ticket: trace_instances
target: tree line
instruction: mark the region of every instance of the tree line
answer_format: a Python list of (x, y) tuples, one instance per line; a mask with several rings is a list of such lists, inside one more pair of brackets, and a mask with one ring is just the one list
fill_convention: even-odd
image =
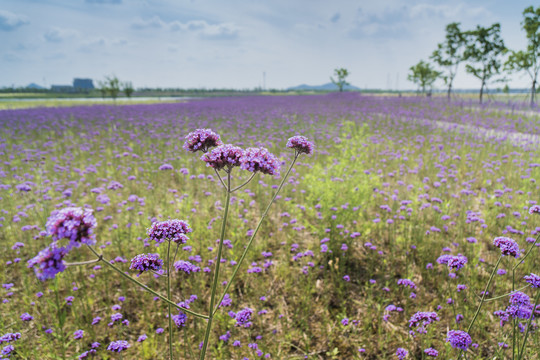
[(429, 95), (435, 81), (439, 79), (443, 80), (447, 88), (447, 95), (450, 99), (455, 78), (460, 64), (465, 64), (465, 71), (478, 79), (481, 83), (479, 95), (480, 104), (488, 84), (495, 82), (505, 82), (504, 74), (526, 73), (530, 79), (530, 102), (531, 106), (535, 103), (535, 99), (540, 62), (540, 7), (536, 8), (529, 6), (523, 12), (523, 20), (521, 24), (527, 38), (527, 47), (523, 50), (511, 50), (506, 47), (501, 36), (501, 27), (499, 23), (495, 23), (488, 27), (483, 27), (479, 25), (473, 30), (462, 31), (458, 22), (447, 24), (445, 40), (437, 45), (436, 49), (429, 58), (439, 67), (435, 69), (430, 62), (422, 60), (410, 68), (408, 79), (418, 85), (420, 91)]

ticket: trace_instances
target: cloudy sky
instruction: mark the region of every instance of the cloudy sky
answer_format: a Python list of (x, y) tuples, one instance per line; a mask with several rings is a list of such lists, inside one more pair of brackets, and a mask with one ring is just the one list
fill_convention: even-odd
[[(499, 22), (506, 45), (513, 49), (525, 48), (525, 37), (520, 25), (523, 9), (531, 5), (532, 1), (510, 0), (282, 0), (1, 0), (0, 8), (0, 86), (25, 86), (32, 82), (42, 85), (71, 84), (73, 77), (87, 77), (97, 80), (113, 74), (122, 80), (131, 80), (135, 87), (162, 87), (251, 88), (263, 85), (263, 72), (266, 72), (266, 87), (280, 89), (301, 84), (326, 84), (336, 67), (346, 67), (350, 72), (349, 81), (358, 88), (411, 89), (415, 86), (406, 80), (409, 67), (422, 59), (426, 59), (444, 38), (446, 24), (460, 21), (464, 30)], [(479, 88), (479, 83), (462, 69), (456, 79), (456, 88)], [(527, 86), (528, 77), (515, 75), (510, 87)]]

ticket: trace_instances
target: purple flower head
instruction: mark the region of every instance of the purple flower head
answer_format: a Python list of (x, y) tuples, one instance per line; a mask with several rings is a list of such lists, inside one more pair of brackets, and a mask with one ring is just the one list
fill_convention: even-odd
[(109, 345), (107, 349), (108, 350), (110, 351), (119, 353), (127, 349), (131, 346), (127, 341), (123, 340), (119, 340), (117, 341), (112, 341)]
[(174, 266), (177, 271), (182, 271), (187, 274), (189, 274), (192, 272), (196, 272), (201, 271), (199, 267), (194, 265), (188, 261), (181, 260), (174, 262)]
[(20, 317), (22, 321), (26, 321), (25, 322), (33, 320), (33, 316), (32, 316), (28, 313), (22, 313)]
[(430, 348), (425, 349), (424, 352), (427, 356), (432, 357), (438, 357), (438, 351), (433, 348), (430, 347)]
[(406, 358), (408, 354), (408, 351), (406, 349), (402, 348), (398, 348), (396, 351), (396, 355), (399, 360), (402, 360)]
[(444, 254), (440, 256), (436, 261), (440, 264), (448, 265), (448, 263), (453, 256), (452, 255)]
[(145, 334), (143, 334), (139, 336), (137, 340), (137, 342), (142, 342), (146, 340), (147, 339), (147, 335)]
[(505, 256), (507, 255), (512, 256), (516, 258), (518, 257), (520, 252), (518, 244), (512, 239), (507, 237), (496, 237), (493, 242), (493, 243), (496, 247), (500, 248), (502, 255)]
[(3, 348), (0, 353), (1, 358), (8, 358), (12, 355), (11, 354), (15, 349), (13, 345), (8, 345), (4, 347)]
[(79, 207), (68, 207), (57, 211), (53, 211), (46, 224), (47, 233), (56, 241), (67, 238), (70, 242), (67, 248), (69, 250), (73, 247), (78, 247), (83, 243), (90, 245), (94, 245), (96, 241), (92, 230), (98, 225), (91, 209), (83, 209)]
[(415, 289), (417, 288), (414, 282), (408, 279), (399, 279), (397, 282), (398, 285), (403, 285), (405, 287), (410, 287), (411, 289)]
[(289, 138), (287, 143), (286, 146), (293, 149), (299, 153), (312, 154), (313, 152), (314, 146), (313, 142), (308, 141), (307, 137), (301, 136), (294, 136), (290, 138)]
[(217, 170), (226, 169), (224, 170), (229, 171), (236, 166), (240, 166), (240, 160), (244, 154), (244, 150), (239, 147), (229, 144), (221, 145), (204, 154), (201, 158), (201, 160), (205, 161), (207, 166)]
[(38, 255), (28, 261), (28, 266), (29, 268), (33, 267), (36, 275), (39, 280), (43, 281), (47, 279), (51, 279), (55, 277), (57, 273), (63, 272), (66, 268), (63, 258), (67, 255), (68, 252), (66, 248), (62, 247), (59, 248), (52, 246), (44, 249), (39, 252)]
[(452, 269), (458, 270), (464, 267), (465, 265), (468, 261), (467, 257), (466, 257), (462, 255), (457, 255), (459, 256), (450, 256), (450, 257), (447, 262), (447, 266)]
[(190, 152), (202, 151), (206, 153), (210, 147), (214, 147), (218, 146), (223, 145), (219, 135), (214, 132), (210, 129), (198, 129), (193, 132), (189, 133), (185, 138), (185, 142), (183, 146), (184, 149)]
[(174, 219), (160, 222), (154, 222), (148, 230), (147, 228), (147, 234), (149, 238), (155, 241), (159, 244), (166, 240), (172, 241), (178, 243), (185, 244), (189, 239), (186, 234), (192, 232), (192, 230), (187, 222), (183, 220)]
[(252, 325), (251, 321), (251, 317), (254, 311), (250, 308), (245, 308), (237, 313), (236, 312), (235, 318), (236, 322), (235, 326), (242, 326), (247, 328), (251, 326)]
[(279, 175), (280, 166), (280, 162), (276, 157), (265, 148), (249, 148), (245, 150), (244, 154), (240, 160), (241, 164), (240, 167), (245, 170), (252, 172), (260, 172), (264, 174), (273, 175)]
[(529, 210), (529, 214), (540, 214), (540, 205), (535, 205), (531, 206)]
[(470, 345), (472, 344), (472, 340), (470, 336), (467, 332), (459, 330), (450, 330), (447, 335), (447, 342), (451, 342), (450, 343), (453, 348), (457, 348), (463, 350), (467, 350)]
[(439, 321), (440, 319), (437, 314), (438, 313), (432, 312), (418, 312), (413, 315), (409, 321), (409, 327), (418, 328), (416, 332), (422, 333), (426, 332), (425, 328), (430, 324), (435, 321)]
[(172, 316), (172, 318), (175, 324), (178, 328), (183, 327), (185, 327), (187, 319), (187, 315), (182, 312), (178, 312), (180, 313), (177, 315)]
[(527, 283), (531, 284), (531, 287), (536, 288), (540, 288), (540, 276), (537, 275), (533, 273), (529, 274), (531, 275), (526, 275), (524, 278)]
[(147, 271), (154, 270), (152, 271), (157, 271), (161, 269), (163, 265), (163, 260), (159, 258), (159, 254), (155, 253), (149, 253), (147, 254), (140, 254), (134, 257), (131, 261), (130, 269), (137, 270), (141, 273)]
[(164, 164), (160, 166), (159, 169), (160, 170), (164, 171), (165, 170), (172, 170), (174, 169), (172, 165), (168, 164)]
[(75, 340), (80, 339), (82, 339), (84, 335), (84, 331), (82, 330), (76, 330), (74, 333), (74, 338)]
[(0, 344), (5, 343), (9, 343), (17, 340), (21, 338), (21, 333), (7, 333), (1, 336), (0, 337)]

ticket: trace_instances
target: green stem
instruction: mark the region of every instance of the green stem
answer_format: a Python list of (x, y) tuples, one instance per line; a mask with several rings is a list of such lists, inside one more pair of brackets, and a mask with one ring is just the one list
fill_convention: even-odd
[(531, 252), (536, 246), (536, 244), (540, 238), (540, 235), (538, 235), (535, 241), (531, 246), (523, 258), (514, 266), (512, 270), (514, 270), (521, 264), (522, 264)]
[(523, 342), (519, 355), (518, 359), (521, 360), (523, 357), (527, 339), (529, 332), (529, 331), (533, 316), (540, 299), (540, 290), (537, 291), (537, 297), (536, 295), (534, 306), (533, 306), (531, 315), (528, 320), (525, 333)]
[(226, 200), (225, 208), (224, 213), (221, 230), (220, 240), (218, 248), (218, 252), (216, 261), (216, 265), (214, 273), (213, 285), (212, 285), (210, 302), (208, 323), (207, 323), (203, 345), (200, 355), (200, 360), (204, 360), (207, 349), (209, 337), (211, 330), (212, 323), (214, 315), (213, 309), (214, 307), (215, 296), (217, 291), (217, 286), (219, 278), (220, 265), (221, 261), (222, 251), (225, 235), (226, 226), (231, 195), (230, 186), (231, 178), (230, 174), (231, 168), (227, 173)]
[(155, 296), (159, 298), (165, 302), (186, 313), (190, 314), (196, 317), (204, 319), (208, 319), (208, 316), (197, 313), (185, 308), (179, 306), (162, 295), (153, 290), (125, 273), (105, 259), (102, 255), (98, 254), (89, 244), (88, 247), (96, 256), (101, 258), (101, 261), (122, 276), (132, 282), (141, 287)]
[(255, 171), (246, 182), (245, 182), (241, 185), (231, 190), (231, 192), (234, 192), (241, 189), (241, 188), (245, 186), (253, 179), (256, 174)]
[[(513, 319), (512, 336), (512, 360), (516, 359), (515, 358), (516, 340), (516, 329), (517, 323), (516, 318)], [(512, 270), (512, 291), (515, 291), (515, 265)]]
[(475, 322), (481, 309), (488, 290), (491, 283), (494, 275), (497, 269), (502, 258), (502, 255), (500, 255), (494, 268), (491, 274), (485, 289), (483, 293), (481, 301), (473, 318), (467, 330), (467, 333), (469, 333)]
[(488, 302), (493, 301), (498, 299), (503, 298), (510, 295), (516, 291), (520, 291), (525, 289), (529, 287), (531, 285), (527, 285), (523, 287), (509, 293), (495, 297), (483, 300), (485, 301), (483, 302)]
[(216, 313), (220, 305), (223, 300), (236, 276), (238, 271), (242, 264), (261, 225), (267, 214), (270, 208), (283, 186), (298, 157), (300, 155), (296, 152), (294, 159), (285, 175), (272, 199), (268, 205), (247, 244), (242, 255), (239, 260), (235, 268), (231, 277), (227, 283), (226, 287), (220, 299), (217, 303), (217, 307), (213, 310), (212, 315)]
[[(171, 304), (169, 302), (168, 306), (168, 310), (169, 336), (169, 350), (170, 360), (173, 360), (173, 349), (172, 345), (173, 339), (172, 316), (171, 308)], [(171, 241), (168, 241), (167, 254), (167, 297), (170, 301), (171, 299), (170, 274), (171, 267), (170, 260), (170, 253)]]
[(65, 266), (78, 266), (91, 264), (96, 263), (102, 260), (99, 258), (97, 259), (87, 261), (77, 262), (68, 263), (64, 263)]

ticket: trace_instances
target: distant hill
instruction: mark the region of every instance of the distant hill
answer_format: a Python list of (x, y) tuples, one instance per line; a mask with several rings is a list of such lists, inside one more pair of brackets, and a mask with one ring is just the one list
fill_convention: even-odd
[(27, 88), (30, 89), (45, 89), (45, 88), (41, 86), (34, 83), (32, 83), (25, 87)]
[[(332, 83), (325, 83), (327, 84), (313, 86), (304, 84), (293, 87), (288, 88), (287, 90), (296, 91), (300, 90), (307, 91), (311, 90), (328, 91), (338, 90), (338, 86)], [(344, 85), (344, 90), (359, 90), (361, 89), (351, 85), (346, 85), (345, 87)]]

